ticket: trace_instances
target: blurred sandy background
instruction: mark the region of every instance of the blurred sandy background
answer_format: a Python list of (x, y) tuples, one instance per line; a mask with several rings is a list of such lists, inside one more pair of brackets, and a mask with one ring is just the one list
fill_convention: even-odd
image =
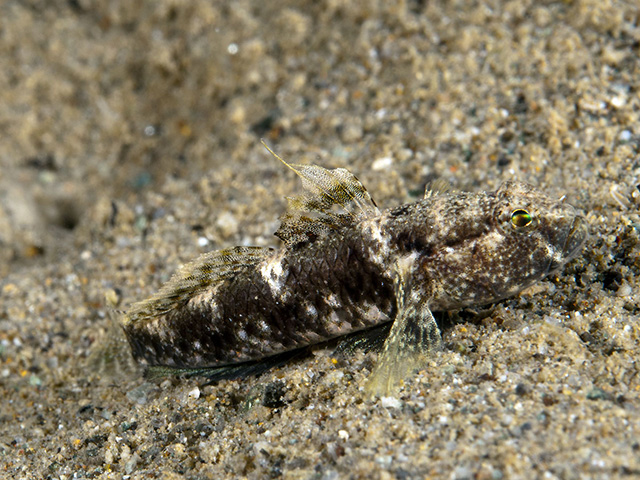
[[(593, 479), (640, 477), (639, 285), (640, 126), (640, 11), (637, 3), (593, 0), (549, 2), (526, 1), (282, 2), (3, 0), (0, 13), (0, 477), (24, 479), (121, 478), (310, 478)], [(203, 387), (200, 380), (145, 381), (127, 358), (106, 297), (121, 308), (154, 292), (179, 265), (208, 250), (239, 244), (278, 245), (273, 235), (287, 195), (300, 191), (300, 183), (262, 148), (260, 137), (290, 161), (351, 169), (383, 208), (419, 199), (426, 183), (441, 178), (464, 190), (490, 190), (509, 178), (530, 182), (585, 211), (593, 232), (584, 254), (556, 275), (523, 294), (484, 311), (455, 313), (445, 334), (446, 347), (396, 398), (368, 401), (358, 392), (375, 361), (375, 354), (336, 359), (328, 349), (258, 377)]]

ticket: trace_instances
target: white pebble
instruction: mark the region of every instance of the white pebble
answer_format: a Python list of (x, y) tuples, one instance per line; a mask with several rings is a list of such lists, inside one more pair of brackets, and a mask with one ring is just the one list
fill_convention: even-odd
[(622, 141), (628, 141), (631, 139), (632, 133), (628, 130), (623, 130), (620, 134), (619, 136), (619, 140)]
[(377, 159), (372, 163), (372, 170), (376, 171), (380, 171), (385, 170), (391, 167), (394, 160), (390, 157), (382, 157)]
[(385, 408), (394, 408), (399, 409), (402, 405), (401, 401), (397, 398), (393, 397), (382, 397), (381, 400), (381, 405)]

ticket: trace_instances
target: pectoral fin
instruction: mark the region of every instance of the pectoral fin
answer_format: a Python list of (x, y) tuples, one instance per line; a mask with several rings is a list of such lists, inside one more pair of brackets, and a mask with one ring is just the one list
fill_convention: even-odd
[(442, 340), (439, 328), (428, 306), (428, 297), (418, 289), (412, 289), (405, 284), (402, 277), (396, 284), (398, 303), (398, 312), (384, 345), (376, 366), (367, 381), (365, 389), (370, 395), (385, 396), (392, 394), (400, 385), (401, 381), (414, 371), (424, 366), (429, 355), (440, 348)]

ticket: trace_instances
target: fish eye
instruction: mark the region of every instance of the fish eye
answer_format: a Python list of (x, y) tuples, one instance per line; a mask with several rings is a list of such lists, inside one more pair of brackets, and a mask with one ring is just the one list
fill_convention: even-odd
[(526, 228), (532, 225), (534, 221), (533, 217), (527, 210), (523, 209), (515, 209), (511, 214), (511, 223), (513, 227), (517, 230), (521, 230)]

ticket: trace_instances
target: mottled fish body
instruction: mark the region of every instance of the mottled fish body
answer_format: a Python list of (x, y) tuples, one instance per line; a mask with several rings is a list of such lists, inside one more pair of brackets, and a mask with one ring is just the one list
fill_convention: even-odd
[(122, 321), (135, 358), (146, 365), (192, 370), (215, 378), (217, 373), (246, 371), (240, 367), (272, 359), (281, 354), (393, 321), (380, 358), (368, 386), (373, 393), (386, 393), (413, 368), (419, 368), (427, 354), (440, 346), (440, 332), (431, 312), (487, 304), (513, 295), (562, 266), (579, 253), (588, 233), (585, 221), (569, 204), (551, 199), (533, 187), (519, 182), (506, 182), (495, 192), (468, 193), (428, 190), (423, 200), (380, 212), (362, 184), (345, 169), (328, 170), (317, 166), (290, 165), (279, 159), (302, 178), (306, 194), (291, 198), (277, 235), (285, 242), (284, 248), (240, 247), (208, 253), (181, 268), (153, 297), (133, 305)]

